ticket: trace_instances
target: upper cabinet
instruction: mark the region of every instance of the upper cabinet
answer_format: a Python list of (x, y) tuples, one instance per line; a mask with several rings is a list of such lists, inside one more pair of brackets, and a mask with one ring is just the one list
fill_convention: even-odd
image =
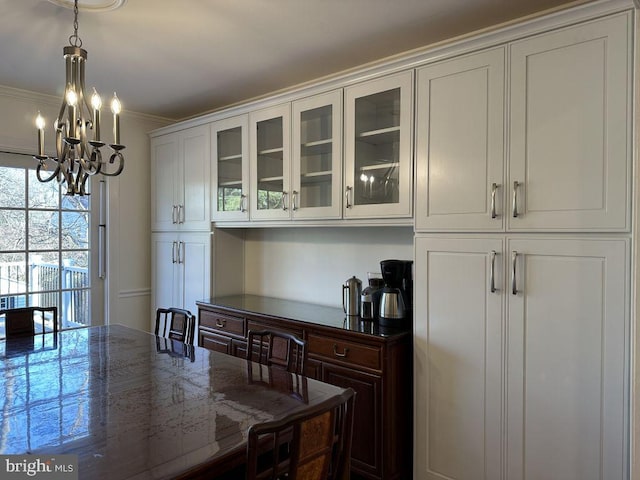
[(632, 57), (631, 16), (627, 13), (515, 42), (510, 46), (510, 111), (509, 190), (511, 206), (507, 227), (511, 230), (628, 230), (630, 226), (631, 168)]
[(293, 141), (292, 167), (291, 217), (295, 219), (341, 218), (342, 143), (342, 89), (292, 102), (293, 123), (292, 130)]
[(437, 63), (418, 69), (417, 74), (416, 155), (416, 213), (415, 224), (417, 230), (502, 230), (504, 226), (504, 80), (505, 48), (498, 48)]
[(412, 213), (412, 165), (413, 71), (407, 71), (345, 88), (345, 145), (344, 178), (345, 187), (344, 218), (410, 217)]
[(248, 131), (248, 115), (234, 117), (214, 122), (211, 127), (211, 176), (212, 180), (211, 211), (213, 220), (249, 220), (248, 196), (249, 188), (249, 154)]
[(210, 229), (209, 190), (210, 162), (210, 131), (208, 125), (203, 125), (152, 138), (151, 143), (152, 182), (151, 187), (152, 230), (157, 231), (186, 230), (206, 230)]
[(272, 220), (289, 218), (290, 196), (290, 103), (277, 106), (250, 113), (249, 117), (250, 141), (250, 215), (252, 220), (264, 219)]

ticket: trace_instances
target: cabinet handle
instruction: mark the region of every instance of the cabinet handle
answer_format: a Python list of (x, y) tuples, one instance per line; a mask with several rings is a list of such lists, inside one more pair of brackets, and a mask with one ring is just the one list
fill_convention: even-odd
[(497, 217), (496, 210), (496, 193), (499, 186), (497, 183), (492, 183), (491, 194), (491, 218), (495, 219)]
[(515, 295), (518, 293), (516, 279), (516, 273), (517, 255), (518, 255), (517, 251), (513, 251), (512, 254), (512, 294)]
[(179, 265), (184, 263), (185, 249), (185, 242), (180, 241), (179, 243), (178, 241), (178, 261)]
[(288, 192), (284, 191), (282, 193), (282, 210), (285, 211), (287, 210), (286, 199)]
[(246, 207), (247, 197), (246, 193), (241, 195), (240, 210), (243, 214), (244, 213), (246, 212)]
[(177, 263), (176, 256), (176, 251), (177, 243), (178, 242), (174, 241), (172, 243), (172, 263), (175, 264)]
[(182, 205), (178, 205), (178, 222), (179, 224), (183, 224), (184, 222), (184, 206)]
[(292, 193), (292, 210), (295, 211), (298, 209), (296, 202), (298, 193), (297, 191), (293, 190)]
[(518, 181), (514, 181), (513, 186), (513, 195), (512, 212), (512, 216), (515, 218), (519, 217), (518, 216), (517, 203), (517, 193), (519, 185), (520, 185)]
[(350, 195), (352, 188), (351, 186), (346, 186), (345, 193), (346, 208), (351, 208), (352, 206), (352, 205), (350, 201)]
[(172, 222), (173, 224), (177, 224), (176, 213), (177, 207), (178, 206), (174, 205), (172, 207)]
[(220, 328), (224, 328), (226, 323), (227, 322), (223, 320), (222, 323), (220, 320), (216, 320), (216, 327)]
[(496, 292), (495, 281), (495, 261), (497, 253), (494, 249), (490, 253), (490, 290), (491, 294)]
[(348, 352), (348, 348), (346, 347), (344, 348), (342, 353), (339, 353), (337, 350), (337, 344), (334, 344), (333, 347), (333, 351), (335, 356), (338, 357), (346, 357)]

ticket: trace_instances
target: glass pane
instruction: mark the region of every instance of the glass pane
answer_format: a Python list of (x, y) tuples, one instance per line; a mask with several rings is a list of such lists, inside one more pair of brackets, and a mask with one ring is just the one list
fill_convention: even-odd
[(59, 252), (39, 252), (39, 253), (29, 253), (29, 275), (30, 291), (35, 292), (59, 290), (60, 280)]
[(29, 193), (28, 204), (30, 208), (40, 208), (57, 209), (59, 205), (59, 185), (55, 180), (45, 183), (40, 182), (37, 178), (35, 170), (29, 170)]
[(89, 245), (88, 242), (89, 224), (89, 214), (80, 212), (62, 212), (61, 249), (87, 249)]
[(0, 225), (2, 225), (2, 233), (0, 236), (0, 251), (15, 250), (24, 250), (26, 246), (26, 227), (25, 214), (24, 210), (6, 210), (0, 209)]
[(241, 126), (236, 128), (220, 131), (217, 138), (218, 144), (218, 211), (238, 211), (241, 209), (242, 181), (242, 135)]
[(89, 211), (90, 207), (90, 202), (91, 196), (74, 196), (64, 195), (62, 198), (62, 209), (66, 210)]
[(26, 182), (26, 170), (19, 168), (6, 167), (0, 166), (0, 207), (25, 208), (25, 198), (24, 193)]
[(62, 253), (63, 274), (62, 277), (62, 288), (81, 288), (88, 287), (90, 283), (89, 279), (88, 258), (88, 251), (71, 251)]
[(400, 89), (391, 90), (360, 98), (356, 100), (356, 120), (355, 173), (354, 204), (372, 204), (395, 203), (399, 202), (399, 151), (400, 129), (399, 123), (400, 113)]
[[(19, 253), (4, 253), (0, 254), (0, 293), (6, 305), (25, 306), (19, 304), (18, 300), (12, 300), (6, 295), (13, 294), (21, 294), (27, 292), (26, 277), (26, 255), (21, 252)], [(0, 304), (0, 308), (13, 308), (12, 306), (4, 307)]]
[(300, 195), (299, 204), (301, 208), (330, 206), (332, 190), (332, 148), (333, 144), (332, 133), (332, 104), (318, 108), (301, 112), (300, 123), (301, 130), (300, 135), (301, 140), (300, 151)]
[(258, 123), (257, 142), (258, 155), (257, 158), (257, 182), (258, 190), (257, 207), (259, 210), (266, 209), (277, 209), (282, 207), (283, 193), (283, 143), (282, 116), (277, 118), (264, 121)]
[(29, 237), (28, 245), (30, 250), (57, 249), (59, 245), (59, 239), (58, 235), (59, 229), (59, 213), (56, 211), (29, 211)]
[(82, 289), (80, 290), (62, 290), (62, 300), (61, 319), (63, 327), (70, 327), (88, 325), (90, 324), (90, 289)]

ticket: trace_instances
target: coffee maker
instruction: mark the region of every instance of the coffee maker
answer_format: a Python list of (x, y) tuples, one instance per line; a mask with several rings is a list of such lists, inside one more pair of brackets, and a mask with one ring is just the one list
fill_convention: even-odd
[(381, 293), (379, 315), (379, 323), (384, 326), (405, 326), (410, 324), (412, 318), (413, 298), (412, 261), (406, 260), (384, 260), (380, 262), (384, 286)]

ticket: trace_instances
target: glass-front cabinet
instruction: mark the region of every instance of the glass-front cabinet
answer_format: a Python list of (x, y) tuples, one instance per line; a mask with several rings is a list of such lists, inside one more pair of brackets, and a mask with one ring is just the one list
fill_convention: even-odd
[(212, 123), (211, 127), (212, 157), (212, 218), (217, 221), (226, 220), (249, 220), (249, 214), (248, 199), (249, 179), (248, 115), (241, 115)]
[(410, 217), (412, 213), (412, 128), (413, 72), (407, 71), (345, 88), (345, 187), (344, 218), (399, 217)]
[(293, 219), (314, 218), (341, 218), (342, 126), (342, 89), (293, 102), (292, 106), (293, 118), (293, 132), (291, 214)]
[(251, 181), (250, 196), (250, 214), (252, 220), (286, 219), (290, 217), (291, 200), (290, 189), (290, 104), (285, 104), (250, 113), (249, 119), (251, 136), (250, 141), (250, 177)]

